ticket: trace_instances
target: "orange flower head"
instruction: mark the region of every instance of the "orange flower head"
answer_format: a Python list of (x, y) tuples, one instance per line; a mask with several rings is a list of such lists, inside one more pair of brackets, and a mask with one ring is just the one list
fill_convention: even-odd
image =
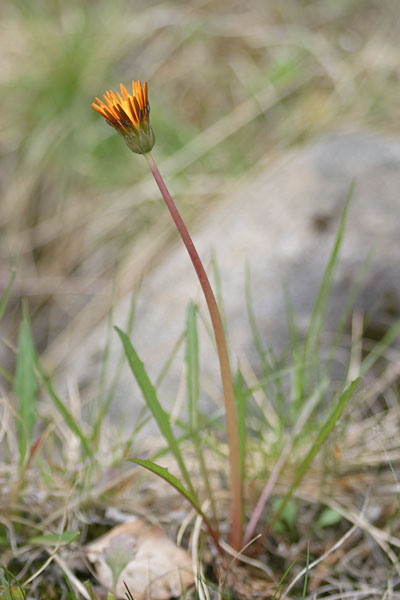
[(147, 82), (142, 86), (141, 81), (132, 81), (132, 95), (128, 93), (126, 87), (120, 83), (120, 92), (107, 91), (104, 95), (107, 104), (96, 97), (96, 103), (91, 104), (92, 108), (105, 117), (108, 123), (115, 128), (120, 135), (124, 138), (129, 148), (135, 153), (144, 154), (150, 152), (153, 147), (155, 142), (155, 137), (149, 119), (150, 107), (148, 101)]

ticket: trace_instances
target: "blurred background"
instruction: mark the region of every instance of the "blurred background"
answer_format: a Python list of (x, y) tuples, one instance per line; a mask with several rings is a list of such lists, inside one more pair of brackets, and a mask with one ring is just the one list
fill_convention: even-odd
[(152, 125), (157, 138), (154, 155), (192, 229), (238, 181), (251, 180), (290, 147), (299, 146), (329, 130), (366, 128), (400, 134), (400, 5), (398, 0), (246, 0), (189, 1), (109, 0), (8, 0), (0, 5), (0, 187), (0, 289), (5, 291), (13, 266), (17, 272), (7, 316), (2, 325), (2, 365), (12, 364), (21, 312), (21, 298), (27, 298), (36, 342), (47, 359), (47, 367), (54, 370), (62, 359), (63, 339), (73, 336), (77, 340), (108, 313), (115, 298), (133, 288), (145, 273), (166, 256), (175, 238), (172, 226), (142, 157), (130, 154), (122, 140), (90, 106), (95, 96), (137, 79), (149, 81)]

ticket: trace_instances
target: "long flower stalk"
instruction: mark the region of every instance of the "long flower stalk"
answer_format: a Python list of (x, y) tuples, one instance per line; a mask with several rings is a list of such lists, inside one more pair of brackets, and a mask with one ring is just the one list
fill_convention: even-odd
[(169, 192), (153, 158), (150, 152), (143, 154), (151, 171), (189, 255), (203, 291), (209, 312), (214, 332), (219, 360), (225, 408), (227, 437), (229, 450), (231, 500), (231, 522), (230, 543), (234, 549), (239, 550), (241, 544), (242, 514), (242, 492), (239, 468), (239, 447), (237, 413), (234, 398), (234, 390), (225, 333), (219, 309), (207, 275), (200, 258), (182, 218)]
[(216, 300), (203, 265), (186, 227), (158, 169), (151, 154), (155, 141), (155, 137), (150, 124), (147, 82), (142, 86), (141, 81), (132, 81), (132, 95), (121, 83), (120, 92), (108, 91), (103, 95), (105, 102), (98, 98), (91, 106), (121, 135), (132, 152), (143, 154), (152, 173), (189, 254), (203, 291), (210, 315), (215, 337), (220, 367), (225, 407), (227, 439), (229, 450), (231, 506), (231, 519), (230, 544), (236, 550), (240, 550), (242, 539), (242, 487), (240, 473), (240, 462), (238, 424), (232, 377), (226, 340), (223, 324)]

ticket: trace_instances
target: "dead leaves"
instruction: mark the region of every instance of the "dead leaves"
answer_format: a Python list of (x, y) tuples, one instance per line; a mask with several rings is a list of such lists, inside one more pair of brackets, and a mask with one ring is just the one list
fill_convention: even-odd
[(188, 587), (194, 583), (192, 564), (190, 555), (183, 549), (175, 545), (166, 535), (162, 528), (157, 526), (149, 526), (139, 519), (116, 526), (108, 533), (86, 547), (85, 551), (90, 562), (94, 564), (99, 581), (106, 587), (114, 592), (118, 598), (126, 598), (125, 582), (135, 600), (167, 600), (172, 597), (179, 596)]

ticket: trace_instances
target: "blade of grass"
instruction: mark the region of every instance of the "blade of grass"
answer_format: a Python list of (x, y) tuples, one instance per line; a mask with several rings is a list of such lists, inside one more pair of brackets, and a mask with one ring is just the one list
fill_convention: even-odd
[(27, 544), (33, 545), (56, 546), (67, 545), (79, 538), (80, 532), (76, 530), (70, 530), (62, 532), (61, 534), (49, 534), (33, 536), (27, 540)]
[(0, 304), (0, 321), (2, 318), (8, 303), (9, 298), (12, 288), (16, 275), (16, 269), (12, 269), (11, 276), (8, 284), (4, 294), (3, 295)]
[(268, 362), (267, 354), (262, 345), (262, 344), (253, 309), (251, 290), (251, 275), (249, 263), (246, 261), (245, 276), (245, 292), (247, 313), (255, 347), (257, 351), (261, 363), (263, 376), (266, 377), (271, 370), (271, 367)]
[(295, 413), (294, 417), (296, 418), (298, 412), (301, 407), (304, 393), (304, 383), (303, 379), (304, 371), (304, 367), (303, 358), (300, 346), (298, 326), (297, 325), (295, 311), (290, 298), (286, 282), (283, 282), (283, 290), (286, 314), (286, 319), (290, 342), (290, 346), (293, 363), (293, 367), (291, 371), (291, 384), (290, 388), (291, 398), (290, 406), (295, 409)]
[[(261, 363), (262, 371), (262, 375), (261, 379), (267, 382), (270, 381), (270, 376), (278, 372), (276, 359), (271, 346), (268, 344), (268, 353), (263, 347), (254, 313), (251, 292), (251, 274), (249, 264), (246, 262), (245, 281), (245, 291), (247, 312), (251, 331), (255, 346)], [(275, 388), (274, 395), (276, 396), (278, 403), (282, 405), (284, 401), (284, 396), (282, 384), (280, 377), (274, 376), (271, 380)]]
[(338, 420), (350, 399), (360, 380), (360, 377), (352, 382), (346, 388), (340, 395), (334, 408), (331, 414), (320, 428), (315, 441), (307, 454), (297, 469), (295, 477), (278, 510), (273, 516), (271, 522), (267, 527), (269, 532), (281, 515), (286, 505), (305, 474), (308, 470), (312, 462)]
[(310, 541), (308, 541), (307, 547), (306, 566), (306, 570), (304, 579), (303, 592), (302, 596), (303, 600), (305, 600), (307, 591), (309, 574), (310, 554)]
[[(111, 405), (117, 386), (121, 376), (125, 358), (125, 354), (123, 351), (121, 356), (112, 381), (111, 385), (104, 403), (100, 411), (100, 413), (93, 427), (91, 438), (92, 441), (97, 443), (100, 435), (101, 427), (105, 417), (107, 414)], [(136, 305), (140, 284), (133, 291), (128, 317), (127, 328), (128, 335), (130, 335), (133, 327), (134, 318), (136, 309)]]
[(323, 380), (309, 399), (304, 405), (290, 436), (284, 446), (279, 458), (274, 467), (266, 483), (254, 510), (248, 522), (244, 538), (244, 543), (248, 542), (254, 534), (256, 526), (260, 519), (268, 499), (269, 498), (289, 455), (293, 452), (299, 439), (304, 436), (304, 429), (312, 414), (322, 398), (327, 385), (327, 380)]
[(332, 288), (333, 279), (337, 264), (338, 254), (342, 243), (349, 206), (354, 192), (354, 181), (351, 185), (341, 217), (338, 230), (330, 257), (326, 268), (323, 277), (314, 306), (304, 346), (304, 355), (303, 360), (304, 364), (309, 361), (313, 364), (319, 364), (316, 360), (316, 355), (321, 335), (324, 320)]
[(53, 402), (69, 428), (80, 441), (85, 454), (90, 457), (93, 457), (93, 452), (84, 434), (74, 418), (65, 405), (57, 395), (53, 388), (50, 379), (46, 376), (38, 359), (36, 359), (36, 367), (47, 390)]
[(28, 446), (32, 440), (33, 431), (36, 419), (36, 400), (38, 389), (38, 384), (35, 369), (35, 358), (36, 354), (35, 350), (29, 321), (26, 308), (23, 308), (24, 316), (20, 327), (15, 377), (14, 382), (14, 391), (18, 399), (18, 414), (20, 418), (18, 422), (19, 435), (18, 439), (20, 464), (24, 462), (26, 455)]
[[(101, 368), (99, 388), (98, 398), (103, 405), (104, 406), (106, 402), (106, 389), (107, 373), (109, 365), (113, 333), (113, 328), (115, 308), (118, 296), (118, 285), (117, 276), (115, 276), (113, 280), (112, 302), (107, 321), (107, 331), (102, 363)], [(102, 412), (101, 408), (99, 417)]]
[(155, 383), (156, 390), (160, 386), (170, 367), (182, 344), (186, 336), (185, 330), (179, 337), (173, 347), (158, 376)]
[(196, 498), (189, 490), (185, 488), (179, 480), (170, 473), (167, 469), (147, 460), (132, 458), (127, 460), (143, 467), (157, 475), (173, 487), (183, 496), (187, 499), (203, 520), (209, 533), (221, 555), (223, 555), (223, 551), (219, 543), (219, 537), (217, 533), (213, 528), (207, 517), (202, 510)]
[(214, 249), (213, 248), (212, 253), (211, 263), (214, 282), (215, 295), (220, 313), (221, 317), (226, 336), (227, 334), (227, 323), (222, 295), (222, 289), (220, 273), (217, 262)]
[[(215, 415), (208, 417), (202, 416), (201, 422), (201, 426), (203, 430), (208, 430), (212, 431), (215, 429), (217, 429), (223, 417), (223, 412), (220, 410), (218, 410)], [(176, 438), (178, 443), (179, 444), (185, 441), (192, 439), (192, 432), (188, 425), (179, 420), (174, 423), (185, 433)], [(167, 446), (157, 451), (153, 456), (153, 460), (157, 459), (165, 455), (169, 452), (169, 447)], [(225, 458), (226, 458), (226, 454), (217, 452), (217, 448), (213, 448), (215, 451)]]
[(242, 375), (239, 364), (234, 388), (236, 405), (237, 409), (238, 419), (239, 452), (239, 461), (240, 475), (242, 494), (243, 493), (245, 477), (246, 457), (246, 442), (247, 438), (246, 429), (246, 404), (249, 393), (244, 384)]
[(278, 599), (279, 600), (280, 596), (277, 596), (278, 592), (280, 592), (280, 590), (285, 580), (294, 566), (298, 560), (297, 556), (289, 566), (281, 578), (272, 598), (272, 600)]
[(0, 600), (25, 600), (26, 596), (24, 591), (21, 585), (14, 575), (0, 563), (0, 580), (1, 586), (0, 590), (2, 593), (0, 596)]
[(346, 325), (354, 308), (355, 302), (369, 266), (373, 255), (373, 250), (371, 249), (363, 261), (356, 278), (352, 285), (339, 318), (337, 327), (334, 332), (331, 344), (331, 351), (330, 351), (327, 363), (327, 369), (331, 365), (336, 351), (339, 345), (340, 340)]
[(188, 403), (189, 425), (191, 430), (197, 432), (198, 430), (198, 412), (199, 390), (199, 357), (198, 336), (196, 314), (196, 308), (194, 303), (190, 302), (187, 310), (186, 327), (186, 346), (185, 359), (187, 371), (187, 383)]
[(122, 342), (129, 365), (134, 376), (141, 390), (146, 403), (169, 447), (177, 462), (183, 477), (192, 495), (196, 495), (188, 472), (186, 467), (177, 442), (173, 433), (168, 415), (159, 402), (155, 389), (150, 381), (143, 364), (133, 347), (127, 335), (116, 326), (116, 330)]
[(373, 349), (362, 362), (360, 368), (360, 375), (363, 376), (368, 372), (384, 353), (391, 344), (399, 337), (400, 333), (400, 318), (393, 326), (384, 336), (380, 342), (375, 345)]
[(9, 383), (13, 385), (14, 381), (14, 379), (13, 375), (6, 370), (0, 366), (0, 375)]
[(64, 580), (69, 592), (68, 600), (78, 600), (78, 599), (72, 586), (66, 574), (64, 574)]
[(204, 457), (202, 442), (199, 430), (199, 392), (200, 388), (199, 379), (199, 348), (197, 324), (197, 310), (194, 303), (190, 302), (187, 309), (186, 328), (186, 346), (185, 357), (187, 372), (188, 407), (189, 419), (189, 429), (195, 450), (196, 456), (198, 457), (201, 475), (206, 489), (207, 496), (210, 500), (214, 524), (217, 529), (217, 514), (213, 491), (210, 482), (208, 471)]

